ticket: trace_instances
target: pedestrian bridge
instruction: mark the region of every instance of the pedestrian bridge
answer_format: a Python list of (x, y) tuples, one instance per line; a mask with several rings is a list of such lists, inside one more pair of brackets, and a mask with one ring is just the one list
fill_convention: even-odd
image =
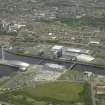
[(21, 70), (25, 70), (29, 67), (30, 63), (29, 65), (28, 63), (16, 60), (0, 60), (0, 64), (14, 67), (19, 68)]

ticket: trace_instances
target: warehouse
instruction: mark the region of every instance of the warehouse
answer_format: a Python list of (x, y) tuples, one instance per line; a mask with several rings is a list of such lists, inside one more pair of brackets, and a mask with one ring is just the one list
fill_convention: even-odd
[(82, 54), (81, 54), (76, 57), (78, 61), (89, 62), (95, 59), (95, 58), (90, 55)]
[(62, 55), (63, 46), (56, 45), (52, 47), (51, 51), (55, 59), (56, 58), (63, 56)]

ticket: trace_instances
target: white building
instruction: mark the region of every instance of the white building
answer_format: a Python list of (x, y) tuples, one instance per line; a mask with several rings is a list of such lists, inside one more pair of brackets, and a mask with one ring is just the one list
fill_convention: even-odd
[(62, 52), (63, 46), (56, 45), (52, 47), (51, 52), (52, 52), (54, 57), (57, 58), (62, 56)]
[(95, 59), (95, 58), (90, 55), (82, 54), (81, 54), (76, 57), (78, 61), (86, 62), (90, 62)]

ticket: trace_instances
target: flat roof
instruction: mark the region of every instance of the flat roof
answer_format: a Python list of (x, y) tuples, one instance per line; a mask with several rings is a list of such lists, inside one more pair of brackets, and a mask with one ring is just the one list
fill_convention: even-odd
[(54, 50), (58, 50), (63, 48), (63, 46), (56, 45), (51, 48)]
[(100, 44), (100, 42), (98, 41), (91, 41), (88, 43), (95, 44)]
[(74, 48), (67, 48), (67, 51), (73, 52), (77, 52), (77, 53), (81, 51), (80, 49)]
[(50, 67), (48, 68), (59, 69), (64, 69), (65, 67), (65, 66), (57, 64), (49, 63), (47, 63), (44, 65)]
[(68, 52), (81, 53), (89, 53), (90, 50), (78, 48), (67, 47), (66, 49), (65, 47), (65, 51)]

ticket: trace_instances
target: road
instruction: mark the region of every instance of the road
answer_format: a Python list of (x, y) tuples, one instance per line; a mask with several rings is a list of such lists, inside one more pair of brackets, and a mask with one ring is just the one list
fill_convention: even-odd
[(96, 105), (96, 101), (95, 94), (94, 83), (92, 82), (90, 82), (91, 90), (92, 103), (92, 105)]

